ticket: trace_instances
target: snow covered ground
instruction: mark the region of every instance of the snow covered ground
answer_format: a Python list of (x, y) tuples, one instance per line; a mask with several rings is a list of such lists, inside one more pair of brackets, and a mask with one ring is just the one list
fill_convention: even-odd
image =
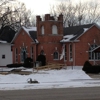
[[(27, 69), (24, 71), (29, 70), (27, 71), (32, 71), (32, 74), (28, 75), (11, 74), (5, 75), (0, 74), (0, 90), (12, 90), (29, 89), (38, 89), (55, 88), (67, 88), (71, 87), (69, 88), (80, 87), (87, 87), (100, 86), (100, 80), (98, 79), (93, 79), (91, 78), (81, 70), (81, 67), (77, 68), (79, 69), (75, 68), (73, 70), (70, 68), (58, 70), (42, 70), (37, 72), (33, 72), (33, 69)], [(28, 81), (31, 77), (32, 80), (36, 80), (40, 83), (33, 83), (35, 84), (31, 83), (28, 83)], [(7, 68), (0, 68), (0, 70), (4, 71), (11, 70), (9, 67), (9, 69)]]

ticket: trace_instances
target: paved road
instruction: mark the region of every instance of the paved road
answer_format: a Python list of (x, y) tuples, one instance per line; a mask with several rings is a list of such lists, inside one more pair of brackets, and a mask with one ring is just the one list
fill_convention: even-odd
[(0, 100), (100, 100), (100, 87), (93, 87), (91, 88), (74, 88), (58, 89), (45, 89), (37, 90), (39, 89), (35, 90), (22, 90), (6, 91), (0, 91)]

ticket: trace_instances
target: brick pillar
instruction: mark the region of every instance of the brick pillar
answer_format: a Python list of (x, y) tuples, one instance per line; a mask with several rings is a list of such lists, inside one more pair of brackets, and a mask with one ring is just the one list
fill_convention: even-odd
[(50, 14), (45, 14), (45, 21), (50, 20)]
[(58, 18), (58, 21), (63, 21), (63, 15), (61, 13)]

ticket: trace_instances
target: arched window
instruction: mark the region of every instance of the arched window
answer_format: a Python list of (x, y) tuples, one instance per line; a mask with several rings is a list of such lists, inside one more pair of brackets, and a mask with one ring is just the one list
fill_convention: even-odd
[(54, 60), (58, 60), (59, 58), (59, 54), (56, 50), (53, 54), (53, 58)]
[(25, 47), (21, 48), (21, 62), (25, 62), (24, 61), (27, 57), (27, 52)]
[(95, 53), (91, 51), (97, 47), (97, 46), (98, 45), (94, 44), (90, 46), (89, 51), (89, 60), (96, 60), (100, 59), (100, 53)]
[(33, 60), (33, 51), (34, 51), (33, 47), (31, 47), (31, 57)]
[(18, 50), (19, 49), (15, 48), (15, 61), (17, 64), (18, 60)]
[(41, 29), (41, 34), (44, 35), (44, 26), (42, 26)]
[(55, 26), (54, 24), (52, 27), (52, 34), (56, 35), (58, 33), (57, 28), (56, 24)]

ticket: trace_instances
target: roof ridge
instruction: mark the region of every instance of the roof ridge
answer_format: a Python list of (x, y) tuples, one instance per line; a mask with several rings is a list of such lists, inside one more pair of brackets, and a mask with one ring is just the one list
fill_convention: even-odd
[(88, 26), (90, 25), (91, 26), (95, 24), (96, 23), (92, 23), (90, 24), (86, 24), (73, 26), (68, 27), (64, 27), (64, 28), (68, 28), (77, 27)]

